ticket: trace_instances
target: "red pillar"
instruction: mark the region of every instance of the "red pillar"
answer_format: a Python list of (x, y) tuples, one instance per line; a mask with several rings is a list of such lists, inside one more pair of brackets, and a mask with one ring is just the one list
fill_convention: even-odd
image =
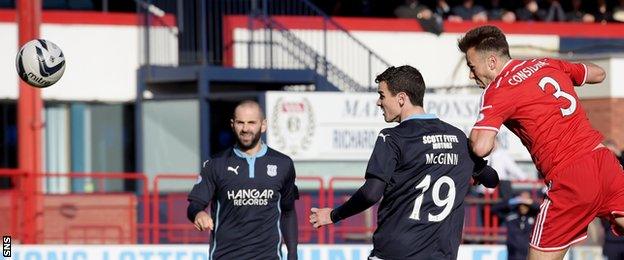
[[(22, 243), (30, 244), (37, 243), (37, 231), (39, 231), (37, 217), (41, 206), (37, 195), (40, 191), (39, 178), (35, 177), (42, 171), (41, 165), (42, 157), (41, 144), (42, 130), (43, 128), (41, 114), (43, 104), (40, 95), (40, 90), (30, 86), (19, 79), (18, 118), (17, 117), (18, 128), (18, 165), (20, 170), (26, 173), (26, 177), (20, 182), (20, 189), (24, 195), (23, 208), (23, 220), (22, 224), (23, 232)], [(31, 40), (39, 37), (39, 29), (41, 21), (41, 0), (17, 0), (17, 18), (19, 38), (18, 42), (20, 47), (27, 42)]]

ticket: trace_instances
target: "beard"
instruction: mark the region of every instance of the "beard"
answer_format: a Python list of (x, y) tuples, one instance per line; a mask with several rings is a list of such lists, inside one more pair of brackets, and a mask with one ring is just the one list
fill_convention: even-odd
[[(259, 129), (258, 132), (254, 133), (254, 132), (242, 132), (237, 133), (237, 145), (243, 150), (248, 150), (256, 146), (260, 140), (261, 135), (261, 131)], [(248, 135), (251, 134), (252, 139), (248, 140), (243, 140), (243, 135)]]

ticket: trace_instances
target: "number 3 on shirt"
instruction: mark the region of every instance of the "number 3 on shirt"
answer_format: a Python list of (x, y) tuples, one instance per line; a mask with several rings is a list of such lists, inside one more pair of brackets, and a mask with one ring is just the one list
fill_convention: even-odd
[[(447, 176), (442, 176), (433, 184), (432, 197), (434, 204), (439, 207), (445, 207), (440, 213), (436, 215), (429, 213), (428, 216), (428, 220), (432, 222), (439, 222), (445, 219), (450, 213), (453, 207), (456, 192), (455, 189), (455, 185), (454, 180)], [(418, 189), (422, 189), (422, 191), (418, 197), (414, 200), (414, 207), (409, 219), (420, 220), (420, 209), (422, 205), (425, 193), (428, 190), (431, 183), (431, 175), (426, 175), (424, 179), (414, 188)], [(445, 184), (449, 186), (448, 194), (447, 194), (446, 198), (440, 198), (440, 189), (443, 184)]]
[(576, 102), (575, 98), (571, 95), (561, 90), (560, 87), (559, 83), (552, 78), (550, 77), (545, 77), (540, 80), (539, 85), (542, 90), (542, 91), (546, 91), (545, 89), (547, 85), (552, 85), (555, 89), (556, 90), (553, 94), (557, 100), (558, 98), (562, 97), (570, 101), (570, 106), (567, 108), (560, 108), (561, 112), (563, 116), (567, 116), (575, 112), (576, 106)]

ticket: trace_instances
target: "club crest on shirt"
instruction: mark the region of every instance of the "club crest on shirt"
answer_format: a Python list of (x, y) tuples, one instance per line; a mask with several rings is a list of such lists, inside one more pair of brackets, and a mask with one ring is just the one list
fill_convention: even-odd
[(267, 165), (267, 175), (271, 177), (275, 177), (277, 174), (277, 166), (275, 165), (269, 165), (271, 164)]

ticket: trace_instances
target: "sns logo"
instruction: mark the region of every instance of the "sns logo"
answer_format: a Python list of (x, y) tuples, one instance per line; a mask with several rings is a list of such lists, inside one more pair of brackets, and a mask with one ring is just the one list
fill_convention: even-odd
[(3, 245), (3, 257), (11, 257), (11, 237), (9, 236), (3, 236), (3, 241), (2, 239)]

